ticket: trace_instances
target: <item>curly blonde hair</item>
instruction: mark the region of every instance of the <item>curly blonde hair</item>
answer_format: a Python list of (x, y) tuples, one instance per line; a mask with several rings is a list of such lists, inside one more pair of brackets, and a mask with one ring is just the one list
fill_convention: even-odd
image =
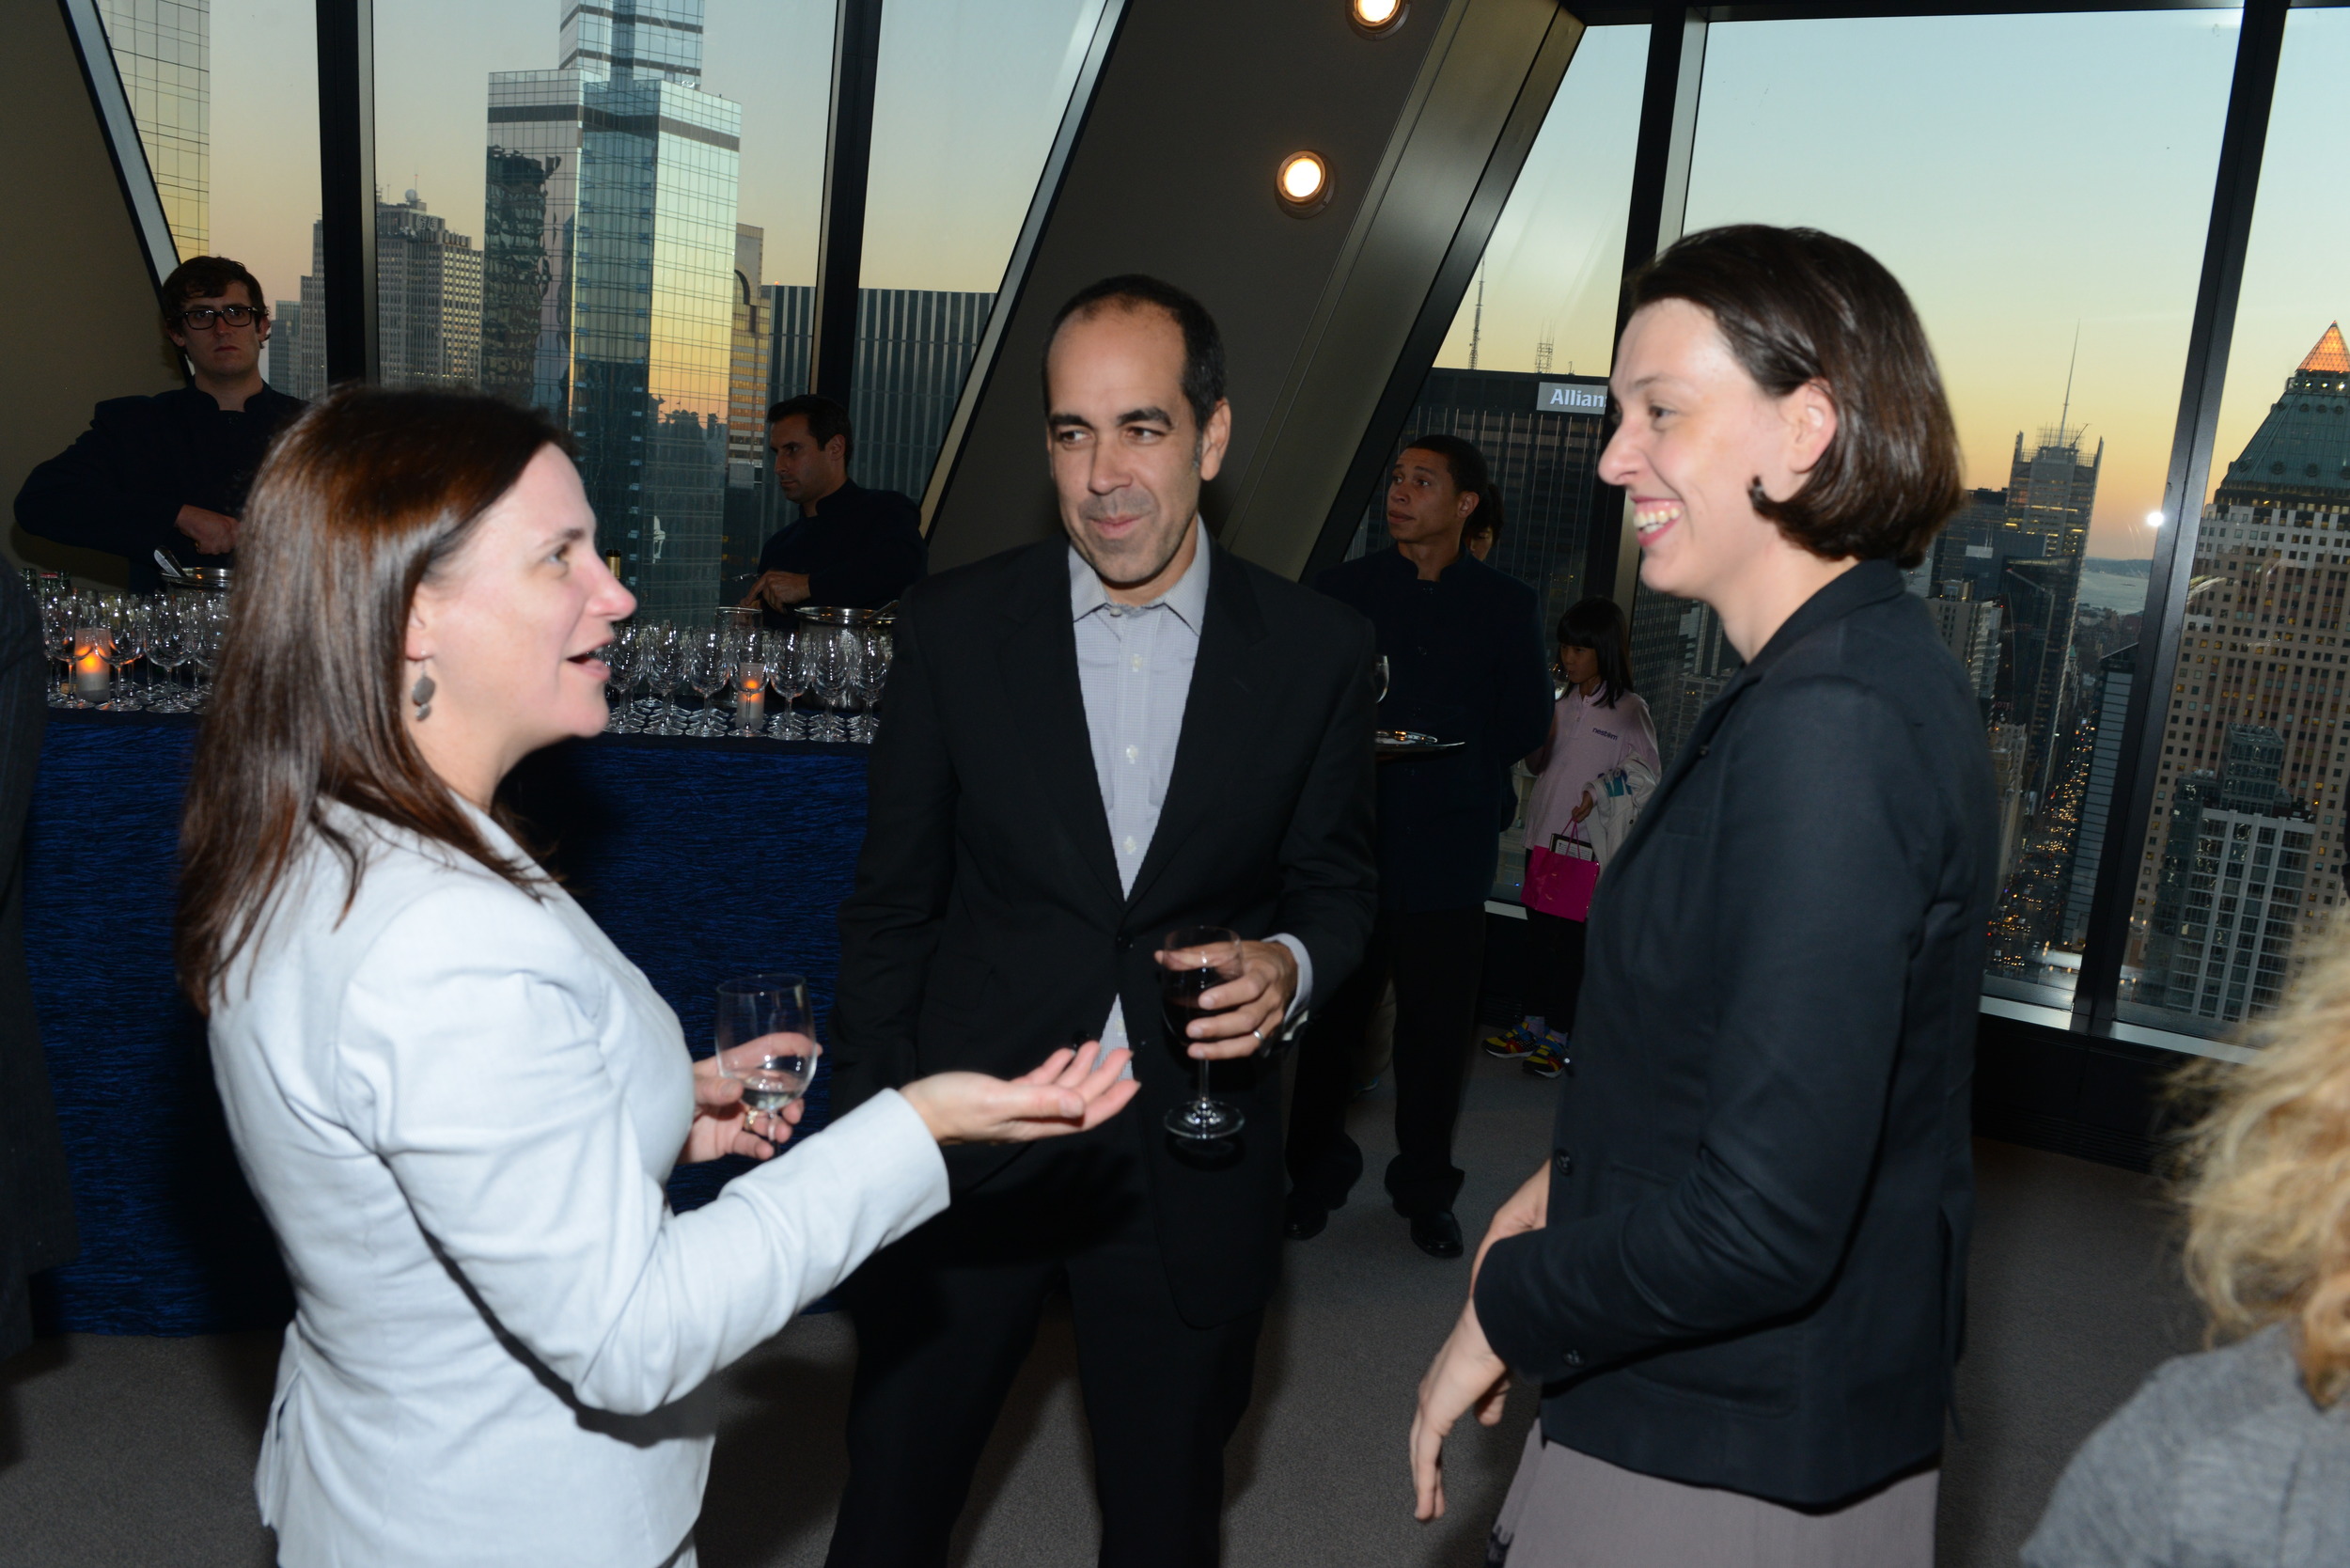
[(2188, 1215), (2185, 1260), (2188, 1281), (2210, 1311), (2213, 1335), (2233, 1338), (2280, 1321), (2293, 1324), (2295, 1356), (2311, 1397), (2330, 1407), (2350, 1387), (2350, 930), (2337, 920), (2277, 1011), (2245, 1031), (2255, 1056), (2245, 1063), (2201, 1061), (2179, 1075), (2178, 1090), (2207, 1104), (2183, 1146), (2180, 1196)]

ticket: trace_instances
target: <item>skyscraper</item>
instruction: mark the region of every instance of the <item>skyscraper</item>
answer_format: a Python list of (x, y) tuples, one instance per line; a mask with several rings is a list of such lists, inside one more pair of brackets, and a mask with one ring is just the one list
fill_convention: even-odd
[(129, 102), (178, 253), (183, 259), (206, 253), (209, 247), (209, 0), (98, 0), (98, 11)]
[(772, 529), (773, 484), (763, 414), (770, 401), (773, 346), (773, 292), (760, 282), (763, 262), (763, 230), (757, 226), (736, 224), (733, 321), (730, 346), (728, 446), (720, 573), (720, 601), (732, 602), (746, 588), (763, 541)]
[[(995, 298), (989, 292), (866, 289), (859, 291), (856, 349), (849, 408), (854, 434), (851, 476), (862, 487), (895, 491), (921, 500)], [(774, 389), (778, 400), (808, 391), (815, 290), (803, 285), (774, 289)]]
[(445, 219), (430, 214), (415, 190), (408, 190), (401, 204), (376, 203), (380, 381), (386, 387), (476, 387), (479, 378), (482, 259), (469, 237), (447, 230)]
[[(410, 189), (401, 204), (376, 202), (379, 382), (386, 387), (475, 387), (480, 380), (482, 258), (468, 236), (454, 233)], [(314, 220), (311, 272), (300, 280), (300, 299), (276, 303), (270, 344), (270, 383), (298, 398), (315, 399), (327, 387), (323, 330), (310, 330), (325, 320), (322, 285), (323, 228)]]
[[(2228, 464), (2201, 521), (2176, 675), (2164, 719), (2162, 756), (2145, 862), (2133, 901), (2134, 941), (2145, 959), (2138, 1001), (2222, 1022), (2264, 1010), (2300, 939), (2341, 902), (2345, 741), (2342, 709), (2350, 651), (2342, 635), (2344, 586), (2350, 585), (2350, 349), (2333, 323), (2299, 364), (2238, 458)], [(2219, 916), (2242, 914), (2247, 894), (2190, 863), (2186, 844), (2210, 839), (2213, 810), (2254, 807), (2294, 822), (2302, 845), (2275, 847), (2309, 855), (2307, 881), (2268, 883), (2260, 949), (2265, 963), (2217, 988), (2212, 971), (2221, 959)], [(2189, 894), (2216, 892), (2220, 901), (2208, 924)], [(2255, 757), (2242, 751), (2243, 737), (2254, 729), (2273, 736)], [(2203, 787), (2216, 772), (2223, 798), (2216, 806)], [(2242, 951), (2247, 926), (2239, 919), (2233, 939)], [(2265, 804), (2252, 797), (2274, 787)]]
[(485, 190), (482, 371), (485, 388), (542, 408), (572, 431), (583, 480), (599, 520), (599, 548), (622, 554), (622, 574), (650, 618), (704, 619), (719, 592), (731, 399), (740, 105), (700, 90), (703, 0), (616, 0), (608, 7), (575, 6), (563, 12), (556, 70), (492, 73)]

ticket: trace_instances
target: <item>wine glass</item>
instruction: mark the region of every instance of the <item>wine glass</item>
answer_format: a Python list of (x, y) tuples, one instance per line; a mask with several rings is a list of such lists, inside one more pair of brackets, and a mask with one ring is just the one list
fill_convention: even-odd
[(100, 651), (109, 668), (109, 700), (102, 706), (103, 712), (138, 712), (144, 705), (125, 678), (126, 667), (145, 654), (149, 616), (146, 606), (132, 600), (113, 604), (103, 622), (106, 635)]
[(860, 687), (866, 712), (862, 719), (862, 739), (870, 744), (876, 736), (878, 729), (876, 711), (884, 694), (894, 651), (892, 638), (888, 631), (869, 627), (860, 635)]
[(685, 641), (682, 665), (683, 682), (699, 698), (700, 708), (686, 732), (704, 735), (715, 733), (713, 699), (717, 691), (727, 684), (732, 673), (726, 635), (715, 630), (692, 634)]
[[(1191, 1043), (1186, 1027), (1194, 1020), (1229, 1010), (1203, 1010), (1198, 999), (1207, 992), (1242, 976), (1240, 939), (1229, 929), (1203, 926), (1179, 928), (1169, 933), (1158, 953), (1160, 991), (1168, 1041), (1177, 1053), (1185, 1055)], [(1171, 1135), (1189, 1141), (1207, 1142), (1230, 1138), (1244, 1127), (1244, 1117), (1233, 1105), (1214, 1099), (1209, 1090), (1211, 1063), (1205, 1058), (1194, 1059), (1197, 1093), (1193, 1099), (1167, 1114), (1164, 1124)]]
[(162, 671), (162, 694), (150, 697), (149, 711), (164, 713), (185, 712), (177, 679), (178, 672), (188, 661), (186, 643), (185, 617), (180, 606), (167, 595), (151, 607), (148, 638), (148, 655), (150, 671)]
[(724, 981), (717, 986), (713, 1039), (719, 1075), (741, 1082), (744, 1105), (751, 1114), (750, 1130), (765, 1137), (784, 1109), (807, 1091), (820, 1053), (804, 978), (795, 974), (761, 973)]
[(71, 594), (50, 596), (41, 603), (43, 649), (49, 660), (59, 666), (59, 680), (47, 696), (50, 707), (71, 707), (83, 705), (73, 692), (71, 677), (76, 627), (81, 614)]
[(680, 734), (681, 711), (675, 704), (676, 690), (683, 680), (688, 651), (683, 637), (665, 623), (649, 647), (647, 670), (649, 688), (654, 698), (653, 710), (646, 726), (646, 733)]

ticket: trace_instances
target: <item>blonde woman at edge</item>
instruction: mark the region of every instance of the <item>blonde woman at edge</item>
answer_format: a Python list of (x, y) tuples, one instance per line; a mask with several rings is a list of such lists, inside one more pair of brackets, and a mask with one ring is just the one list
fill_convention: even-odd
[(2030, 1568), (2337, 1568), (2350, 1561), (2350, 932), (2337, 925), (2324, 952), (2298, 981), (2280, 1012), (2253, 1029), (2254, 1057), (2240, 1064), (2201, 1062), (2185, 1076), (2186, 1089), (2213, 1098), (2186, 1149), (2186, 1273), (2224, 1346), (2169, 1361), (2090, 1438), (2069, 1466), (2021, 1560)]
[(233, 623), (187, 798), (179, 953), (182, 985), (210, 1018), (213, 1064), (241, 1158), (284, 1250), (297, 1294), (264, 1438), (257, 1488), (284, 1568), (545, 1563), (652, 1568), (689, 1564), (714, 1423), (694, 1390), (880, 1248), (948, 1204), (940, 1143), (1030, 1139), (1100, 1124), (1132, 1096), (1122, 1052), (1057, 1050), (1023, 1080), (944, 1074), (875, 1097), (789, 1159), (751, 1170), (693, 1214), (670, 1213), (662, 1184), (676, 1162), (771, 1154), (800, 1108), (753, 1125), (731, 1085), (695, 1067), (676, 1018), (640, 974), (515, 842), (493, 804), (501, 779), (528, 752), (605, 723), (603, 648), (635, 604), (593, 549), (594, 520), (560, 433), (537, 416), (478, 396), (359, 389), (335, 393), (283, 435), (258, 478), (243, 531)]

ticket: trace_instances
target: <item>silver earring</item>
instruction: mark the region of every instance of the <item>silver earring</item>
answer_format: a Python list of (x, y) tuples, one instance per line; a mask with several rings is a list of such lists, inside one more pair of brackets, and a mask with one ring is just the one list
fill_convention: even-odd
[(411, 692), (411, 698), (416, 708), (415, 718), (420, 722), (430, 718), (431, 699), (437, 688), (429, 674), (420, 674)]

